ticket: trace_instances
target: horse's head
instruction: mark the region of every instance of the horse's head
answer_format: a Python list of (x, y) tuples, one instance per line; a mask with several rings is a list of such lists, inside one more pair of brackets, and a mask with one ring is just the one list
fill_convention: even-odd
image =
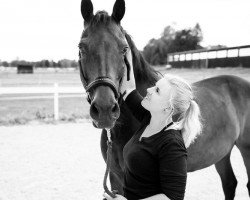
[(88, 100), (91, 105), (90, 108), (90, 115), (94, 123), (97, 128), (112, 128), (114, 125), (120, 114), (120, 110), (118, 102), (120, 94), (119, 88), (120, 88), (125, 67), (129, 67), (126, 57), (126, 52), (129, 47), (123, 30), (120, 24), (120, 22), (124, 15), (125, 11), (125, 4), (124, 0), (116, 0), (111, 17), (104, 11), (100, 11), (93, 15), (93, 6), (91, 0), (82, 0), (81, 5), (81, 11), (84, 21), (84, 28), (79, 45), (79, 60), (81, 79), (88, 95)]

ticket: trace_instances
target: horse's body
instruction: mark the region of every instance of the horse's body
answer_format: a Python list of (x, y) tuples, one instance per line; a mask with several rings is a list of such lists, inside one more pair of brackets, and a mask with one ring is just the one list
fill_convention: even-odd
[[(234, 199), (237, 181), (231, 167), (230, 158), (231, 151), (234, 145), (238, 147), (243, 157), (247, 171), (249, 181), (250, 179), (250, 83), (238, 77), (232, 76), (220, 76), (208, 79), (194, 83), (195, 96), (195, 100), (200, 107), (201, 111), (203, 126), (203, 132), (188, 149), (188, 171), (190, 172), (204, 168), (214, 164), (221, 178), (226, 200)], [(90, 0), (82, 0), (82, 14), (85, 20), (85, 32), (83, 36), (84, 45), (89, 44), (88, 48), (83, 49), (88, 57), (88, 51), (95, 54), (94, 60), (89, 54), (89, 58), (81, 61), (81, 74), (82, 80), (85, 84), (105, 75), (110, 78), (119, 89), (119, 81), (118, 81), (122, 63), (122, 58), (118, 52), (111, 48), (115, 45), (114, 41), (109, 41), (112, 35), (117, 39), (118, 35), (124, 44), (125, 38), (132, 53), (133, 61), (137, 90), (144, 96), (146, 92), (146, 88), (153, 85), (159, 79), (156, 74), (145, 61), (140, 53), (136, 48), (129, 35), (124, 32), (119, 25), (109, 20), (107, 13), (100, 13), (96, 20), (92, 13), (93, 9)], [(123, 101), (117, 109), (117, 102), (112, 91), (108, 85), (97, 85), (89, 94), (91, 106), (90, 113), (93, 119), (95, 126), (99, 128), (112, 128), (111, 132), (113, 144), (112, 159), (110, 176), (111, 186), (113, 190), (118, 190), (120, 194), (123, 194), (123, 168), (124, 164), (123, 155), (123, 148), (124, 146), (139, 126), (139, 122), (134, 118)], [(123, 0), (117, 0), (114, 8), (112, 17), (114, 21), (120, 21), (124, 13), (123, 9), (124, 4)], [(103, 129), (101, 137), (101, 148), (104, 159), (107, 159), (106, 130)], [(247, 185), (250, 194), (250, 181)], [(101, 52), (101, 49), (105, 49), (105, 53)], [(124, 38), (120, 37), (124, 33)], [(93, 28), (90, 24), (94, 24)], [(115, 116), (119, 116), (118, 120)]]
[[(208, 79), (207, 79), (194, 83), (196, 92), (195, 99), (199, 106), (200, 106), (203, 124), (203, 132), (188, 149), (188, 172), (191, 172), (208, 167), (215, 164), (216, 169), (222, 179), (223, 187), (225, 193), (226, 199), (232, 199), (234, 198), (237, 181), (233, 172), (230, 161), (230, 157), (231, 151), (235, 144), (240, 149), (246, 166), (248, 174), (250, 174), (250, 83), (240, 78), (233, 76), (220, 76)], [(124, 146), (135, 131), (138, 125), (127, 109), (125, 105), (121, 105), (121, 116), (118, 120), (118, 125), (112, 129), (113, 147), (113, 159), (111, 176), (110, 176), (112, 188), (122, 191), (123, 181), (123, 172), (122, 174), (123, 160), (122, 151)], [(103, 129), (101, 140), (101, 146), (103, 155), (106, 160), (106, 131)], [(140, 90), (140, 94), (144, 95), (146, 87), (144, 90)], [(248, 183), (248, 191), (250, 189)]]

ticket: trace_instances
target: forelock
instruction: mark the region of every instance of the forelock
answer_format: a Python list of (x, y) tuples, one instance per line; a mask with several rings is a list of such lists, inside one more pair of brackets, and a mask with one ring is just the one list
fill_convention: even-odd
[(90, 26), (98, 26), (100, 24), (109, 25), (111, 23), (112, 19), (112, 17), (108, 15), (109, 14), (105, 11), (98, 11), (92, 19), (90, 23)]

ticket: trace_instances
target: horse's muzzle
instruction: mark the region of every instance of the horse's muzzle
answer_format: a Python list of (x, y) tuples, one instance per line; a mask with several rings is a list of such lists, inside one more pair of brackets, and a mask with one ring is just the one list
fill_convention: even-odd
[(113, 119), (115, 120), (105, 121), (99, 121), (93, 120), (93, 125), (95, 128), (104, 129), (110, 129), (114, 127), (115, 125), (115, 123), (117, 119)]
[(118, 102), (111, 98), (109, 99), (97, 98), (101, 96), (99, 96), (97, 95), (93, 100), (90, 107), (90, 115), (93, 120), (94, 123), (96, 128), (113, 128), (117, 119), (119, 118), (120, 114), (120, 110)]

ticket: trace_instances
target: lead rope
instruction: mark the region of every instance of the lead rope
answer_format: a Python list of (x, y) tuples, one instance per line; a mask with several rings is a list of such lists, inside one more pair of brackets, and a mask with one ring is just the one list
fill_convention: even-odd
[(106, 193), (113, 198), (115, 198), (117, 193), (116, 191), (112, 191), (112, 193), (108, 188), (106, 182), (107, 184), (107, 177), (110, 171), (111, 160), (112, 156), (111, 158), (112, 150), (112, 145), (111, 134), (110, 129), (106, 129), (107, 133), (107, 139), (108, 137), (107, 144), (107, 162), (106, 160), (107, 164), (106, 169), (103, 182), (103, 187)]

